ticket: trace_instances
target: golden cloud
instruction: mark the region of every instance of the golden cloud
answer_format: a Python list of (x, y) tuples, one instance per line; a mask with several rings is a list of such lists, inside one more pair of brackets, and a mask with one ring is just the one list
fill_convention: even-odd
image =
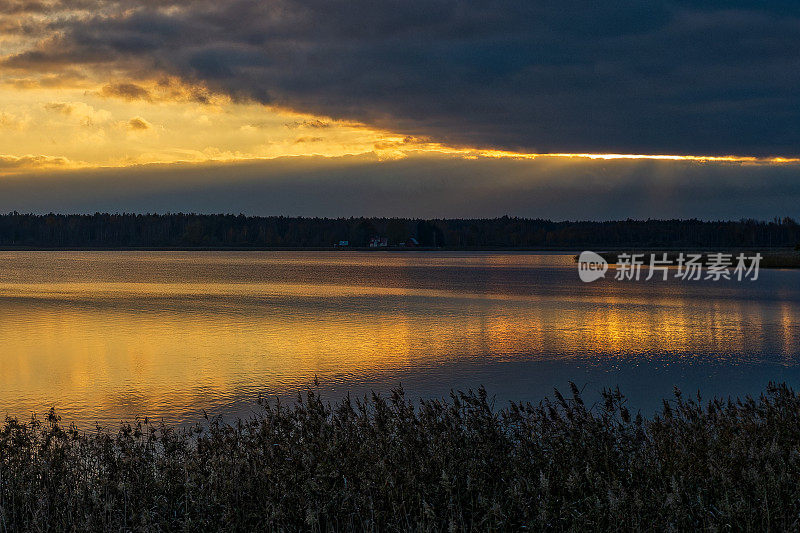
[(140, 117), (134, 117), (128, 121), (128, 125), (129, 129), (134, 130), (141, 131), (150, 129), (153, 126), (148, 121)]
[(45, 155), (33, 155), (29, 154), (22, 156), (0, 155), (0, 175), (7, 175), (33, 169), (51, 169), (60, 168), (65, 169), (83, 166), (80, 162), (74, 162), (64, 157), (57, 157)]
[(149, 90), (141, 86), (134, 83), (115, 83), (106, 85), (99, 91), (99, 94), (104, 97), (111, 98), (121, 98), (130, 101), (137, 100), (152, 101), (152, 97)]

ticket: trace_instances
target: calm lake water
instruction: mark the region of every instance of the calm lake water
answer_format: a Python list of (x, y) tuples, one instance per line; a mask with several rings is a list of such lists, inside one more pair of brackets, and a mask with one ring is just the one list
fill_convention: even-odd
[(627, 281), (602, 280), (588, 285), (580, 282), (572, 254), (385, 252), (0, 252), (0, 415), (27, 417), (55, 405), (65, 419), (86, 427), (149, 415), (173, 423), (197, 421), (202, 413), (247, 416), (259, 394), (291, 398), (318, 377), (325, 396), (333, 400), (347, 393), (385, 392), (401, 383), (412, 397), (440, 397), (452, 390), (484, 385), (498, 400), (538, 400), (574, 380), (593, 399), (601, 388), (619, 385), (634, 408), (650, 411), (677, 386), (688, 392), (700, 389), (706, 395), (740, 395), (760, 392), (771, 379), (800, 385), (800, 271), (762, 270), (758, 280), (745, 282)]

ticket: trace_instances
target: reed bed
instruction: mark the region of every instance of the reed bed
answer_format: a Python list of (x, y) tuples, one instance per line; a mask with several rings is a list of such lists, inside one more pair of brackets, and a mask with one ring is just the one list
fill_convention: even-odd
[(227, 424), (216, 418), (191, 428), (176, 429), (145, 420), (123, 425), (116, 431), (83, 432), (62, 425), (55, 411), (42, 420), (20, 421), (9, 417), (0, 431), (0, 531), (170, 530), (401, 531), (512, 530), (662, 530), (797, 529), (800, 516), (800, 396), (785, 385), (772, 385), (759, 397), (734, 401), (687, 399), (678, 392), (651, 418), (630, 414), (620, 391), (605, 391), (600, 402), (586, 406), (575, 386), (566, 398), (556, 391), (552, 400), (494, 408), (485, 390), (452, 394), (449, 399), (410, 402), (400, 388), (388, 397), (373, 396), (327, 404), (313, 388), (289, 405), (262, 400), (257, 416)]

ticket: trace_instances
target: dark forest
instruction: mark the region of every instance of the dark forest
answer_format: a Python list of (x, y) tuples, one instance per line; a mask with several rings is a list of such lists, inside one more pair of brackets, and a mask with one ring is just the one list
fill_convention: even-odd
[(42, 248), (171, 248), (215, 247), (250, 248), (326, 248), (347, 240), (349, 247), (366, 247), (374, 237), (383, 240), (390, 246), (413, 246), (451, 248), (536, 249), (583, 247), (796, 247), (800, 241), (800, 225), (793, 219), (722, 221), (678, 220), (568, 221), (556, 222), (548, 220), (505, 217), (490, 219), (448, 219), (350, 218), (254, 217), (241, 215), (151, 214), (37, 215), (12, 213), (0, 216), (0, 246)]

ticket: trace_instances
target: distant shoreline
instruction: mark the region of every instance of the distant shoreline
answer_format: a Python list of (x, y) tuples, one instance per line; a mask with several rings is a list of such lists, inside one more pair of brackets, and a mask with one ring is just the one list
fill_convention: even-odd
[(431, 250), (460, 251), (579, 252), (583, 250), (603, 251), (622, 250), (627, 248), (676, 250), (741, 248), (750, 249), (794, 248), (800, 244), (800, 224), (789, 218), (764, 221), (750, 220), (706, 222), (698, 220), (554, 221), (511, 217), (488, 219), (427, 219), (350, 217), (333, 219), (271, 216), (265, 217), (224, 215), (164, 214), (27, 215), (13, 213), (0, 216), (0, 249), (97, 250), (293, 250), (328, 251), (341, 244), (345, 250), (368, 251), (420, 251)]

